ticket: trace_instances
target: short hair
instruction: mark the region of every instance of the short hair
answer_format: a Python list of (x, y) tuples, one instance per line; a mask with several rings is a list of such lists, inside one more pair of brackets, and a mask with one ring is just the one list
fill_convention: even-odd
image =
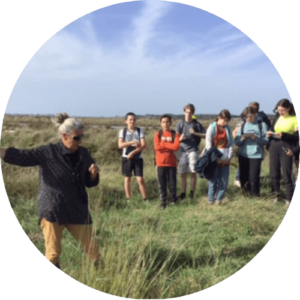
[(168, 118), (171, 123), (172, 121), (172, 117), (170, 115), (166, 114), (162, 115), (160, 118), (160, 122), (161, 122), (163, 118)]
[(51, 119), (53, 120), (52, 121), (58, 128), (59, 137), (60, 136), (64, 133), (68, 135), (69, 135), (75, 130), (85, 130), (85, 127), (82, 122), (74, 118), (70, 118), (68, 114), (66, 113), (57, 113), (55, 117)]
[(224, 119), (228, 119), (229, 122), (231, 119), (231, 115), (229, 111), (230, 110), (224, 109), (219, 113), (217, 120), (219, 118)]
[(132, 112), (128, 112), (125, 116), (125, 120), (127, 120), (128, 116), (132, 116), (135, 117), (137, 116)]
[(258, 102), (251, 102), (249, 105), (249, 106), (257, 108), (256, 109), (258, 113), (259, 109), (260, 106)]
[(194, 105), (189, 103), (190, 104), (186, 104), (184, 107), (183, 111), (185, 112), (186, 109), (190, 109), (193, 115), (195, 112), (195, 106)]

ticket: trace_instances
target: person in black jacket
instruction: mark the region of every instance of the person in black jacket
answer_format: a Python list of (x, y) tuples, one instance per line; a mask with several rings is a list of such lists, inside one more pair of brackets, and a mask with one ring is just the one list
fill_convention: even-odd
[(269, 149), (270, 172), (271, 178), (272, 191), (275, 197), (274, 201), (276, 202), (280, 193), (280, 187), (281, 169), (283, 175), (286, 191), (285, 200), (287, 208), (288, 207), (293, 196), (295, 185), (293, 177), (293, 157), (286, 154), (290, 150), (298, 143), (299, 139), (298, 131), (295, 131), (298, 127), (295, 111), (292, 103), (287, 99), (281, 99), (276, 105), (274, 111), (276, 115), (272, 123), (271, 130), (266, 133), (270, 140)]
[(0, 147), (0, 153), (1, 157), (5, 162), (16, 165), (25, 167), (36, 166), (40, 166), (40, 186), (38, 194), (38, 203), (39, 221), (45, 238), (46, 258), (59, 268), (59, 257), (62, 251), (61, 246), (62, 231), (67, 228), (75, 238), (82, 246), (91, 261), (97, 265), (100, 260), (100, 252), (91, 226), (92, 222), (88, 207), (88, 198), (85, 187), (92, 187), (98, 185), (99, 181), (99, 168), (95, 163), (87, 150), (81, 146), (84, 130), (84, 125), (79, 121), (73, 118), (69, 118), (68, 114), (57, 114), (57, 118), (53, 120), (59, 128), (60, 141), (55, 144), (49, 144), (28, 150), (12, 148), (5, 149)]

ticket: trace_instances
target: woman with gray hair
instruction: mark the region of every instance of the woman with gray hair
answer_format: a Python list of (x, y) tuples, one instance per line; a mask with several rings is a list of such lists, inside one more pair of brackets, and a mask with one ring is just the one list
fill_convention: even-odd
[(81, 122), (64, 114), (58, 113), (56, 117), (52, 121), (58, 126), (58, 130), (60, 141), (55, 144), (49, 144), (32, 149), (0, 148), (0, 155), (3, 160), (8, 163), (25, 167), (36, 166), (40, 166), (40, 182), (38, 196), (38, 205), (39, 221), (45, 238), (46, 258), (56, 266), (59, 267), (59, 257), (62, 251), (61, 246), (62, 232), (66, 227), (74, 237), (82, 246), (91, 261), (97, 265), (100, 260), (100, 253), (91, 224), (92, 222), (88, 207), (88, 197), (85, 187), (93, 187), (99, 185), (99, 168), (90, 155), (87, 149), (81, 146), (85, 128)]

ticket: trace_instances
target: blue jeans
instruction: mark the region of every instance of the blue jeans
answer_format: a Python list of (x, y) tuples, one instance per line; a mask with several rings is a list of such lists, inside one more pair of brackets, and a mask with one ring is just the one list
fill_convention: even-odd
[(229, 178), (229, 164), (228, 166), (218, 167), (215, 170), (213, 177), (209, 180), (208, 191), (208, 201), (213, 202), (216, 195), (216, 201), (220, 201), (223, 199), (226, 192), (227, 187)]

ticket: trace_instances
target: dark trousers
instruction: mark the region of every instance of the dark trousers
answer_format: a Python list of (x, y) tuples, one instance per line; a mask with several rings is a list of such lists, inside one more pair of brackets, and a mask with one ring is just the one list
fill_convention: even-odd
[(160, 199), (161, 199), (163, 204), (167, 204), (167, 185), (169, 184), (170, 189), (171, 199), (172, 202), (176, 202), (177, 198), (176, 186), (177, 178), (177, 171), (176, 167), (157, 167), (157, 176), (159, 187), (160, 195)]
[(279, 194), (280, 193), (280, 189), (281, 169), (282, 173), (286, 190), (286, 194), (285, 198), (290, 201), (293, 196), (295, 186), (293, 176), (293, 157), (289, 157), (285, 152), (282, 147), (292, 149), (292, 146), (283, 141), (279, 140), (272, 140), (269, 149), (270, 172), (271, 178), (272, 192)]
[(252, 196), (260, 196), (260, 177), (261, 165), (262, 159), (253, 159), (244, 157), (240, 155), (239, 156), (239, 161), (240, 179), (241, 187), (243, 191), (243, 192), (248, 193)]

